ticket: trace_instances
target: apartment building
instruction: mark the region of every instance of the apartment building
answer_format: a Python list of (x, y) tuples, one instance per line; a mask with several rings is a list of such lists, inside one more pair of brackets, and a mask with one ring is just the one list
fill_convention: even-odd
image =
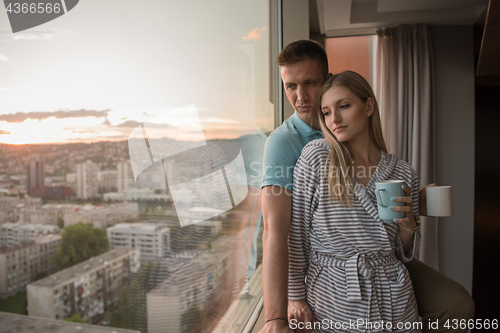
[(141, 260), (145, 263), (151, 261), (156, 261), (162, 258), (191, 258), (199, 254), (198, 249), (203, 248), (203, 245), (212, 240), (219, 235), (222, 229), (222, 222), (209, 220), (190, 225), (184, 227), (180, 227), (178, 222), (168, 222), (164, 221), (155, 223), (151, 220), (147, 220), (134, 223), (120, 223), (107, 229), (107, 235), (111, 248), (125, 247), (141, 249)]
[(39, 209), (39, 210), (27, 212), (24, 212), (24, 214), (21, 214), (19, 218), (19, 222), (23, 223), (44, 224), (51, 224), (56, 225), (57, 223), (58, 212), (50, 209)]
[(117, 164), (117, 177), (116, 182), (117, 192), (120, 193), (124, 191), (125, 190), (129, 189), (129, 183), (134, 182), (134, 178), (132, 172), (130, 162), (120, 162), (118, 163)]
[(8, 222), (18, 222), (22, 215), (23, 215), (27, 212), (35, 211), (40, 209), (42, 204), (41, 198), (33, 198), (29, 197), (21, 199), (17, 197), (0, 196), (0, 224)]
[(8, 246), (0, 247), (0, 297), (7, 297), (15, 294), (19, 291), (25, 291), (26, 285), (35, 280), (37, 273), (44, 272), (51, 275), (57, 269), (52, 265), (50, 260), (53, 254), (57, 249), (61, 241), (61, 235), (45, 235), (29, 242)]
[(210, 242), (222, 232), (222, 222), (217, 220), (207, 220), (191, 224), (183, 227), (179, 227), (178, 224), (171, 226), (171, 241), (170, 246), (173, 252), (182, 252), (193, 249), (202, 248), (209, 242)]
[(108, 170), (104, 171), (98, 171), (97, 175), (98, 185), (98, 189), (99, 193), (117, 192), (117, 181), (118, 171), (116, 170)]
[(143, 200), (150, 202), (155, 200), (168, 202), (172, 200), (171, 194), (164, 194), (158, 193), (154, 190), (146, 189), (130, 188), (119, 193), (106, 193), (103, 195), (103, 199), (106, 200), (120, 201)]
[(217, 297), (222, 295), (221, 289), (226, 282), (224, 278), (230, 268), (231, 252), (225, 247), (213, 252), (205, 252), (192, 260), (174, 273), (165, 281), (147, 293), (148, 333), (168, 333), (189, 332), (191, 328), (197, 324), (199, 319), (191, 317), (193, 312), (201, 313), (205, 308), (208, 302), (217, 302)]
[(138, 273), (140, 266), (140, 253), (138, 249), (117, 248), (97, 256), (28, 285), (27, 289), (28, 307), (28, 313), (32, 316), (55, 319), (61, 319), (78, 313), (86, 322), (90, 323), (97, 319), (106, 311), (114, 308), (117, 304), (123, 284), (131, 279), (131, 274)]
[(59, 233), (59, 229), (56, 225), (33, 224), (28, 224), (18, 222), (14, 223), (5, 223), (0, 226), (0, 246), (8, 246), (22, 243), (31, 241), (43, 235), (54, 234)]
[(76, 183), (77, 190), (77, 198), (87, 199), (98, 196), (98, 182), (97, 178), (98, 170), (98, 165), (89, 160), (85, 161), (87, 162), (76, 164), (77, 184)]
[[(35, 192), (37, 192), (37, 194), (42, 194), (45, 186), (44, 181), (44, 162), (42, 157), (38, 155), (33, 155), (28, 159), (27, 170), (27, 178), (26, 191), (29, 196), (35, 196)], [(36, 195), (37, 196), (41, 195)]]
[[(74, 212), (78, 205), (68, 204), (47, 204), (38, 208), (28, 209), (23, 209), (19, 216), (18, 222), (36, 224), (51, 224), (56, 225), (58, 221), (58, 218), (62, 218), (63, 215), (69, 213)], [(51, 197), (50, 192), (47, 196)], [(47, 187), (45, 188), (49, 189), (52, 187)]]
[(107, 228), (107, 235), (111, 249), (123, 247), (140, 249), (141, 259), (144, 263), (155, 259), (167, 257), (170, 250), (170, 229), (163, 225), (148, 223), (119, 223), (114, 226)]
[(65, 185), (71, 189), (72, 189), (73, 193), (77, 194), (77, 173), (68, 173), (67, 172), (66, 177)]
[(85, 223), (92, 223), (95, 227), (103, 229), (114, 224), (124, 221), (138, 218), (138, 204), (133, 202), (125, 202), (121, 203), (116, 203), (105, 206), (97, 206), (87, 205), (82, 207), (76, 212), (68, 213), (63, 216), (64, 222), (64, 226), (72, 225), (80, 222)]
[(119, 328), (69, 322), (65, 321), (34, 317), (30, 316), (0, 312), (0, 324), (2, 328), (2, 332), (25, 332), (48, 333), (58, 332), (59, 333), (141, 333), (137, 331)]

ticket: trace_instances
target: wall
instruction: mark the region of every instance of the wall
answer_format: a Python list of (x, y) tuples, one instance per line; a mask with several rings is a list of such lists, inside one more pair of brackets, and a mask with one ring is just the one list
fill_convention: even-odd
[[(309, 39), (309, 26), (308, 3), (307, 1), (299, 0), (283, 0), (283, 47), (294, 41), (302, 39)], [(284, 105), (284, 120), (288, 119), (295, 111), (288, 101), (284, 92), (283, 91)]]
[(55, 319), (55, 311), (53, 301), (53, 288), (42, 287), (31, 285), (27, 285), (27, 294), (28, 312), (29, 316), (40, 317), (52, 319)]
[(473, 43), (473, 26), (443, 26), (431, 28), (434, 52), (435, 84), (436, 157), (436, 184), (441, 185), (451, 185), (453, 189), (453, 217), (439, 218), (438, 225), (438, 251), (440, 271), (464, 286), (471, 293), (472, 287), (474, 207), (474, 142), (475, 138), (474, 121), (474, 66)]
[(325, 49), (328, 56), (329, 68), (329, 72), (333, 74), (341, 72), (345, 70), (351, 70), (356, 72), (363, 76), (370, 83), (370, 40), (371, 36), (354, 36), (352, 37), (348, 37), (326, 38), (325, 43)]

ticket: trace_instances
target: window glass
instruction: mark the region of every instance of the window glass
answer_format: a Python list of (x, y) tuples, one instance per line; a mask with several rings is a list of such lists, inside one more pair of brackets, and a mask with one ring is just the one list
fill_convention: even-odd
[[(67, 231), (83, 223), (102, 230), (109, 243), (103, 251), (126, 248), (131, 250), (121, 259), (102, 257), (108, 252), (93, 253), (80, 265), (80, 273), (63, 275), (62, 266), (55, 259), (57, 249), (35, 242), (32, 246), (46, 252), (44, 271), (31, 271), (31, 276), (48, 276), (29, 283), (50, 287), (51, 295), (68, 286), (71, 297), (46, 299), (47, 304), (64, 300), (64, 318), (76, 314), (88, 322), (149, 332), (240, 331), (262, 295), (260, 283), (261, 240), (260, 185), (262, 155), (267, 133), (273, 130), (275, 113), (271, 47), (271, 0), (210, 0), (177, 1), (85, 0), (56, 19), (34, 28), (12, 33), (6, 12), (0, 12), (0, 169), (2, 184), (8, 184), (0, 197), (1, 207), (8, 207), (8, 213), (0, 215), (4, 222), (37, 225), (23, 231), (16, 226), (8, 236), (12, 243), (27, 242), (56, 232), (46, 225), (59, 226), (64, 241)], [(97, 239), (97, 233), (83, 233), (72, 244), (75, 253), (88, 252), (87, 238)], [(42, 304), (28, 304), (29, 314), (57, 319), (63, 312), (37, 311)], [(82, 283), (89, 270), (98, 271), (94, 287)]]

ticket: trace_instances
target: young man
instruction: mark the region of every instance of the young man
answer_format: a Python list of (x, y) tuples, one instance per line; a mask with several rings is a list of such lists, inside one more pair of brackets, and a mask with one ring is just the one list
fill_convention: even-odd
[[(317, 126), (316, 111), (316, 93), (329, 75), (326, 51), (318, 44), (312, 41), (303, 40), (290, 43), (282, 50), (277, 59), (287, 98), (295, 110), (294, 114), (272, 133), (267, 140), (264, 155), (262, 187), (262, 210), (264, 222), (263, 247), (264, 251), (263, 262), (263, 284), (265, 317), (266, 323), (260, 333), (275, 332), (293, 332), (288, 325), (287, 304), (290, 316), (301, 322), (312, 322), (314, 317), (306, 301), (287, 301), (288, 267), (288, 230), (290, 225), (292, 200), (292, 181), (293, 169), (300, 155), (302, 148), (309, 142), (323, 137)], [(416, 296), (420, 315), (423, 319), (425, 333), (430, 331), (425, 324), (439, 320), (439, 330), (433, 329), (432, 332), (450, 331), (443, 327), (447, 319), (467, 320), (474, 318), (474, 303), (466, 290), (459, 284), (416, 259), (406, 265), (410, 273)], [(467, 332), (466, 328), (454, 332)]]

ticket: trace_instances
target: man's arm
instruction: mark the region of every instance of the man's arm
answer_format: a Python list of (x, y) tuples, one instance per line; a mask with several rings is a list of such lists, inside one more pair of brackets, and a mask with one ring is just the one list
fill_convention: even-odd
[[(282, 318), (287, 319), (287, 310), (288, 260), (288, 233), (291, 219), (292, 199), (291, 192), (279, 186), (264, 186), (262, 194), (262, 210), (264, 223), (263, 244), (263, 287), (265, 320), (276, 318)], [(278, 319), (266, 323), (260, 333), (269, 332), (293, 332), (288, 326), (286, 320)]]

